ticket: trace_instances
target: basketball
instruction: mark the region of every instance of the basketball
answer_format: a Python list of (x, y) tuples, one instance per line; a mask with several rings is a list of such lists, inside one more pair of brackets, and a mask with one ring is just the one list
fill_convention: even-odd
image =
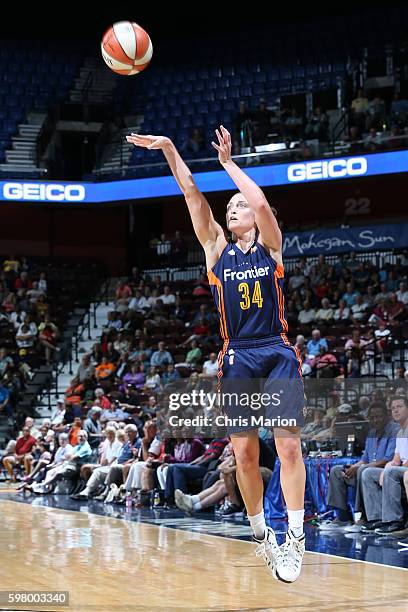
[(102, 56), (105, 62), (110, 69), (119, 74), (128, 76), (137, 74), (144, 70), (148, 65), (152, 57), (153, 49), (150, 38), (146, 31), (140, 26), (134, 22), (126, 21), (121, 21), (115, 23), (107, 29), (103, 36), (101, 43)]

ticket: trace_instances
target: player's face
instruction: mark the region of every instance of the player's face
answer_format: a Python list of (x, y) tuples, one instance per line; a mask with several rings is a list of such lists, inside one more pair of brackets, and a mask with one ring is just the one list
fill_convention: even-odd
[(254, 227), (255, 219), (255, 215), (242, 194), (236, 194), (230, 201), (227, 206), (227, 225), (229, 230), (235, 233), (242, 231), (247, 231)]

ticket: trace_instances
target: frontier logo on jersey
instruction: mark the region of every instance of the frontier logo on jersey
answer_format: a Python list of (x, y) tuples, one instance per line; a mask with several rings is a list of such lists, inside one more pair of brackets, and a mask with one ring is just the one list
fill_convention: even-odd
[(239, 281), (253, 278), (257, 278), (269, 275), (270, 266), (264, 267), (256, 267), (243, 271), (238, 271), (230, 269), (224, 269), (224, 281), (226, 282), (230, 280), (239, 280)]

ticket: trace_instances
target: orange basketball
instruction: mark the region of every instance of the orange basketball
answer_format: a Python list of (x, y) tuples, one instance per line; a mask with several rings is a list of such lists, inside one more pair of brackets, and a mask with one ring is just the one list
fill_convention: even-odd
[(101, 45), (102, 57), (109, 68), (115, 72), (122, 75), (132, 75), (137, 74), (147, 67), (151, 59), (153, 51), (153, 47), (149, 36), (145, 30), (136, 23), (128, 21), (121, 21), (115, 23), (107, 29), (102, 38)]

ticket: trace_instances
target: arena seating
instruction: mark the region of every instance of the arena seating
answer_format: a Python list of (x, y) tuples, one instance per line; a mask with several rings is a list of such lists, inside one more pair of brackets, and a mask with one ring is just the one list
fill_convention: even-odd
[(18, 123), (22, 123), (29, 111), (45, 112), (59, 100), (65, 98), (73, 82), (74, 77), (82, 60), (79, 50), (65, 48), (57, 44), (51, 45), (46, 50), (37, 42), (26, 42), (19, 44), (3, 41), (0, 53), (0, 81), (2, 88), (0, 111), (0, 162), (4, 160), (4, 151), (10, 147), (11, 136), (16, 133)]

